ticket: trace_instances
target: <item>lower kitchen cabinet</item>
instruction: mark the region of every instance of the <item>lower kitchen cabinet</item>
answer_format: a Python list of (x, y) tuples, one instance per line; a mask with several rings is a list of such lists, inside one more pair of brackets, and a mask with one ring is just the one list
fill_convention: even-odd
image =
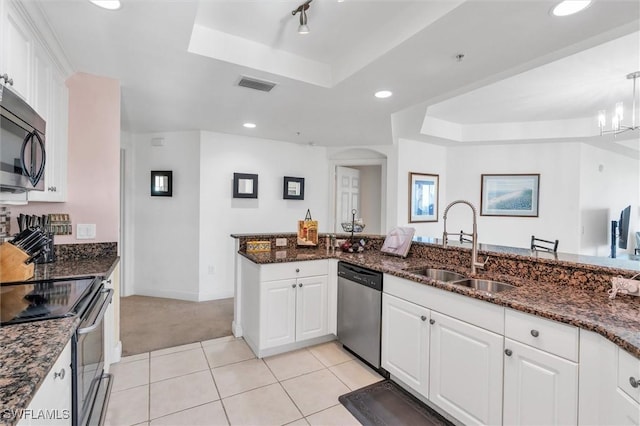
[(330, 340), (334, 338), (328, 331), (328, 295), (329, 291), (328, 274), (328, 260), (323, 260), (259, 265), (242, 258), (241, 318), (242, 332), (247, 343), (259, 358)]
[(110, 365), (120, 361), (122, 345), (120, 339), (120, 306), (119, 263), (104, 281), (105, 288), (113, 289), (114, 293), (110, 304), (105, 313), (104, 320), (104, 345), (105, 349), (104, 358), (104, 367), (105, 373), (109, 373), (110, 369)]
[(429, 388), (429, 327), (430, 311), (423, 307), (388, 294), (383, 294), (382, 303), (382, 367), (405, 384), (424, 396), (428, 398)]
[(568, 425), (577, 423), (578, 383), (578, 364), (547, 352), (520, 343), (507, 338), (505, 342), (504, 375), (504, 425)]
[(31, 402), (23, 414), (18, 424), (20, 426), (62, 426), (71, 425), (72, 390), (71, 353), (71, 341), (69, 341), (65, 347), (41, 385)]
[(502, 362), (503, 337), (497, 334), (439, 313), (431, 312), (431, 335), (429, 399), (459, 420), (468, 425), (475, 424), (500, 424), (502, 420)]
[(611, 413), (611, 424), (623, 426), (640, 425), (640, 404), (634, 400), (627, 394), (619, 388), (614, 391), (614, 401)]

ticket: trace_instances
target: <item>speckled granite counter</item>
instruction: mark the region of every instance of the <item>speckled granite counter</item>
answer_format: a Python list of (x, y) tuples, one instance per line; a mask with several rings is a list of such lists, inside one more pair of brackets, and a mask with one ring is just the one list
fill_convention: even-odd
[[(334, 258), (450, 291), (569, 324), (599, 333), (640, 359), (640, 297), (620, 295), (611, 301), (606, 292), (611, 277), (619, 274), (628, 277), (634, 272), (591, 265), (582, 267), (550, 261), (540, 262), (535, 259), (527, 259), (511, 254), (503, 259), (491, 258), (485, 271), (480, 271), (476, 276), (500, 281), (515, 285), (516, 289), (494, 294), (433, 280), (404, 270), (420, 266), (427, 266), (452, 270), (469, 276), (468, 249), (453, 247), (445, 249), (428, 245), (414, 244), (408, 257), (403, 259), (386, 255), (375, 249), (356, 254), (330, 251), (326, 249), (290, 248), (268, 252), (250, 254), (240, 251), (242, 255), (254, 262), (260, 264)], [(482, 259), (488, 253), (481, 253)], [(537, 277), (531, 279), (521, 277)]]
[(66, 318), (5, 326), (0, 328), (0, 340), (2, 347), (0, 354), (0, 425), (15, 425), (19, 419), (14, 418), (14, 413), (18, 410), (26, 408), (37, 391), (53, 365), (77, 328), (79, 321), (77, 317)]
[[(78, 326), (79, 321), (77, 317), (66, 318), (11, 325), (0, 327), (0, 426), (13, 426), (19, 419), (12, 418), (12, 411), (26, 408)], [(90, 276), (109, 276), (119, 261), (115, 243), (81, 244), (56, 247), (57, 262), (36, 265), (33, 280)]]

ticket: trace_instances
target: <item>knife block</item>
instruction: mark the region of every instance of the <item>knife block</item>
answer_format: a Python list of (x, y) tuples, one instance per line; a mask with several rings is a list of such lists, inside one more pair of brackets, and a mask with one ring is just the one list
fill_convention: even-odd
[(7, 282), (28, 280), (33, 277), (35, 267), (34, 263), (28, 264), (24, 263), (30, 256), (19, 248), (9, 243), (4, 243), (0, 245), (0, 283)]

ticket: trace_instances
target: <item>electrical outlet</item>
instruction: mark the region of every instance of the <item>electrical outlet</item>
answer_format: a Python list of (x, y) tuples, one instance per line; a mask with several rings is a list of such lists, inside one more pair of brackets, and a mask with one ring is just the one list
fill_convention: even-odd
[(282, 247), (287, 246), (287, 239), (285, 238), (276, 238), (276, 247)]
[(96, 239), (96, 224), (77, 224), (76, 239)]

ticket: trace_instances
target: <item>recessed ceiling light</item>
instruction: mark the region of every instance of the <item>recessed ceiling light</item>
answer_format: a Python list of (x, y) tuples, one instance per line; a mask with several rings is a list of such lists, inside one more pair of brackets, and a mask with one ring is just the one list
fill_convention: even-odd
[(592, 0), (564, 0), (558, 4), (552, 9), (551, 13), (555, 16), (568, 16), (579, 12), (583, 10), (589, 6), (592, 2)]
[(249, 129), (256, 128), (256, 124), (249, 122), (247, 122), (242, 125), (246, 128), (251, 128)]
[(90, 0), (91, 3), (102, 8), (110, 10), (117, 10), (121, 8), (121, 4), (120, 0)]
[(375, 93), (375, 97), (380, 98), (387, 98), (391, 96), (392, 96), (392, 92), (387, 90), (383, 90)]

